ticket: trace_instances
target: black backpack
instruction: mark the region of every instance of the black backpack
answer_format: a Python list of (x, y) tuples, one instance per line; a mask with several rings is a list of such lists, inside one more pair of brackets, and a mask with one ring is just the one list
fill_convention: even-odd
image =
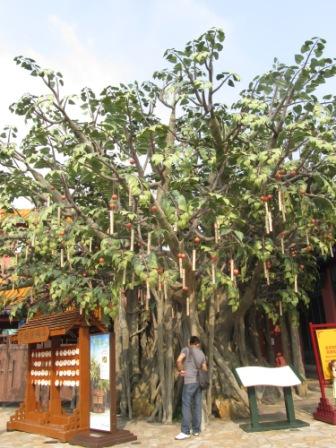
[(209, 372), (204, 370), (203, 369), (198, 367), (197, 364), (195, 356), (193, 352), (193, 349), (189, 349), (189, 353), (190, 353), (194, 361), (197, 371), (197, 379), (201, 389), (204, 390), (208, 388), (210, 383), (209, 382)]

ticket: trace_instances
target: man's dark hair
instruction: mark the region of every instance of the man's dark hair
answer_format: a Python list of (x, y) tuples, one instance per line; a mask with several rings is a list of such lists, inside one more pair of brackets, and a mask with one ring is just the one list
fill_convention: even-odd
[(193, 345), (200, 344), (200, 339), (196, 336), (191, 336), (190, 339), (190, 345)]

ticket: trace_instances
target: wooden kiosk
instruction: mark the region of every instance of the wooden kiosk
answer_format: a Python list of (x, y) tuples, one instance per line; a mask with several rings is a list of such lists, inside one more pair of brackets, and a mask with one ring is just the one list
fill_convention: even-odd
[[(110, 332), (110, 367), (109, 371), (110, 389), (109, 405), (110, 409), (110, 420), (109, 431), (90, 430), (90, 398), (91, 394), (90, 365), (90, 335), (100, 333), (108, 333), (108, 329), (94, 316), (90, 317), (89, 323), (77, 310), (43, 316), (35, 317), (22, 327), (14, 337), (16, 342), (20, 344), (28, 344), (28, 366), (25, 398), (23, 402), (7, 424), (7, 430), (17, 430), (44, 435), (66, 442), (88, 447), (104, 447), (137, 439), (130, 431), (117, 429), (116, 408), (115, 365), (115, 352), (114, 335)], [(64, 391), (71, 392), (71, 397), (72, 408), (71, 412), (63, 406)]]

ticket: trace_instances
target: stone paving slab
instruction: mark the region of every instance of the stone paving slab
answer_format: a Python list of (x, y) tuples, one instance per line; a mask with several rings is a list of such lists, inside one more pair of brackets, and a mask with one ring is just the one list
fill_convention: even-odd
[[(138, 447), (149, 448), (173, 448), (177, 447), (190, 448), (290, 448), (335, 448), (336, 426), (329, 425), (312, 419), (311, 411), (315, 408), (316, 399), (310, 402), (303, 400), (296, 403), (296, 417), (310, 423), (310, 426), (305, 428), (257, 433), (246, 433), (240, 429), (239, 423), (231, 421), (225, 421), (218, 419), (211, 419), (205, 430), (200, 436), (181, 441), (175, 441), (174, 437), (180, 430), (179, 424), (165, 425), (138, 420), (126, 423), (123, 427), (138, 435), (138, 441), (117, 445), (123, 448), (134, 448)], [(6, 422), (16, 409), (12, 407), (0, 407), (0, 448), (71, 448), (69, 444), (56, 441), (42, 436), (15, 431), (11, 432), (6, 431)], [(282, 408), (278, 405), (263, 406), (261, 412), (278, 417)]]

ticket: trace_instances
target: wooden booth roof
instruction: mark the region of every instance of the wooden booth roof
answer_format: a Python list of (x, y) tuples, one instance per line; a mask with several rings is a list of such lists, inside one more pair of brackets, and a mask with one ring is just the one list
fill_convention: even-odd
[(83, 326), (92, 326), (103, 332), (107, 332), (108, 330), (106, 326), (93, 316), (89, 317), (89, 321), (76, 310), (68, 311), (47, 315), (38, 316), (33, 318), (20, 328), (14, 338), (20, 344), (46, 342), (51, 337), (64, 335), (68, 333), (71, 329)]

